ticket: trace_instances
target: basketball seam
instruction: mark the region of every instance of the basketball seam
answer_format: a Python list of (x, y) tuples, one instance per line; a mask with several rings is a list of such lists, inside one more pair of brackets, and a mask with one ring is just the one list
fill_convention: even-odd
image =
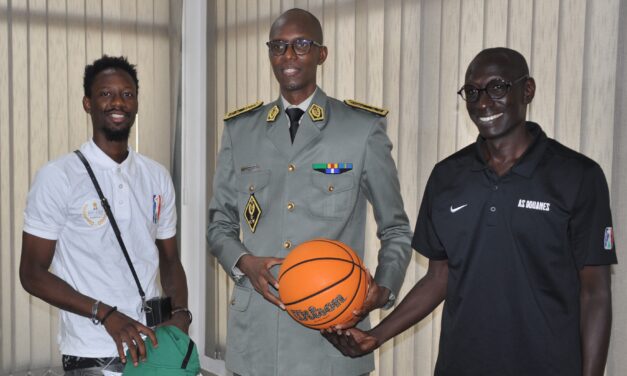
[(355, 263), (352, 263), (353, 266), (348, 274), (332, 284), (320, 290), (315, 292), (308, 296), (304, 297), (299, 300), (287, 303), (284, 302), (284, 304), (287, 308), (287, 306), (296, 304), (315, 296), (324, 292), (334, 287), (348, 279), (353, 273), (355, 269)]

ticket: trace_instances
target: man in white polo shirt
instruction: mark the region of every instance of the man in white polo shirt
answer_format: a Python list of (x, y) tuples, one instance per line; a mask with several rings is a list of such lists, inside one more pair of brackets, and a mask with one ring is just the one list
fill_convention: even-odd
[[(142, 334), (156, 344), (154, 332), (147, 326), (137, 285), (87, 170), (74, 152), (46, 164), (36, 175), (27, 199), (20, 270), (22, 285), (28, 292), (60, 308), (59, 343), (66, 375), (102, 375), (109, 371), (120, 372), (126, 363), (125, 346), (129, 351), (134, 365), (145, 358), (146, 350)], [(85, 68), (83, 108), (92, 118), (93, 138), (79, 148), (89, 163), (110, 206), (139, 281), (149, 299), (161, 295), (156, 282), (158, 270), (164, 294), (171, 297), (173, 317), (167, 323), (187, 332), (191, 319), (187, 306), (187, 288), (185, 274), (179, 259), (176, 238), (175, 194), (170, 175), (164, 167), (128, 148), (128, 137), (138, 109), (138, 82), (136, 69), (123, 57), (104, 56)]]

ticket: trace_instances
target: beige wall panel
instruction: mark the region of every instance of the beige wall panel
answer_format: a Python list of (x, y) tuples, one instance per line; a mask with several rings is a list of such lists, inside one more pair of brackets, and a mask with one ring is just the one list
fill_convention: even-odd
[(238, 26), (236, 29), (237, 36), (236, 53), (236, 60), (232, 62), (236, 67), (236, 86), (232, 88), (236, 91), (237, 106), (238, 108), (249, 103), (249, 99), (247, 90), (248, 64), (248, 60), (247, 37), (248, 33), (247, 22), (247, 0), (236, 0), (237, 9), (236, 16), (236, 21)]
[(557, 74), (558, 31), (559, 21), (559, 1), (537, 1), (534, 6), (533, 29), (533, 36), (534, 44), (532, 48), (531, 68), (531, 74), (540, 85), (535, 94), (534, 105), (528, 114), (529, 118), (539, 123), (550, 138), (554, 136), (555, 122), (555, 94)]
[(464, 84), (465, 69), (460, 69), (459, 65), (467, 64), (467, 62), (460, 62), (459, 53), (459, 45), (460, 25), (458, 21), (461, 16), (461, 3), (456, 0), (444, 0), (442, 3), (441, 32), (440, 87), (439, 103), (438, 161), (458, 150), (457, 137), (458, 120), (466, 116), (465, 103), (455, 92)]
[(366, 77), (368, 66), (368, 27), (368, 1), (355, 2), (355, 39), (354, 43), (356, 47), (354, 51), (354, 60), (353, 65), (355, 81), (353, 97), (361, 101), (366, 100), (368, 81)]
[[(584, 92), (583, 99), (581, 151), (598, 162), (606, 173), (611, 171), (612, 164), (614, 121), (614, 102), (616, 83), (616, 75), (618, 13), (619, 5), (618, 0), (608, 0), (603, 2), (589, 2), (588, 7), (587, 34), (586, 45), (589, 45), (584, 56)], [(611, 186), (611, 176), (607, 176), (608, 182)]]
[(10, 47), (7, 0), (0, 0), (0, 45), (7, 47), (0, 48), (0, 250), (0, 301), (0, 329), (3, 334), (0, 338), (0, 369), (7, 369), (12, 360), (11, 346), (12, 338), (11, 334), (12, 320), (12, 264), (11, 259), (13, 252), (9, 252), (12, 248), (12, 236), (11, 225), (12, 221), (11, 188), (11, 137), (10, 114), (10, 72), (9, 68), (10, 60), (9, 45)]
[(156, 112), (159, 108), (160, 115), (154, 117), (154, 123), (144, 123), (144, 130), (150, 132), (150, 136), (145, 135), (140, 135), (140, 144), (146, 155), (160, 163), (171, 171), (172, 157), (169, 152), (162, 152), (171, 150), (171, 134), (172, 124), (170, 124), (171, 115), (170, 106), (171, 89), (170, 70), (170, 46), (167, 27), (169, 20), (169, 5), (168, 0), (154, 0), (154, 14), (153, 43), (154, 49), (153, 72), (154, 90), (152, 95)]
[(584, 50), (585, 36), (586, 0), (572, 0), (567, 2), (561, 2), (560, 10), (557, 77), (555, 113), (555, 125), (554, 136), (563, 144), (574, 149), (578, 149), (580, 144), (581, 111), (583, 94), (583, 82)]
[[(442, 4), (438, 2), (423, 2), (420, 59), (420, 75), (419, 79), (421, 92), (416, 94), (419, 99), (417, 108), (418, 124), (411, 124), (419, 130), (418, 139), (418, 149), (410, 156), (404, 156), (414, 159), (405, 163), (416, 163), (416, 180), (406, 182), (402, 185), (412, 189), (403, 195), (406, 210), (413, 227), (415, 223), (426, 183), (430, 175), (433, 165), (438, 161), (438, 144), (439, 122), (438, 115), (440, 111), (439, 99), (443, 94), (455, 100), (455, 89), (442, 93), (440, 92), (441, 70), (441, 34)], [(432, 375), (437, 347), (433, 346), (434, 330), (439, 332), (440, 320), (434, 319), (431, 315), (416, 326), (414, 339), (417, 354), (422, 356), (416, 356), (414, 375)], [(419, 279), (423, 277), (426, 273), (428, 265), (426, 258), (415, 253), (415, 261), (410, 266), (409, 274), (413, 267), (415, 275), (412, 282), (407, 277), (403, 289), (411, 289)], [(446, 125), (454, 131), (454, 126)]]
[(102, 0), (85, 0), (85, 20), (87, 28), (86, 33), (86, 43), (87, 63), (90, 63), (102, 56), (103, 52), (102, 33), (103, 29), (102, 20)]
[[(216, 54), (217, 63), (216, 82), (216, 105), (217, 111), (214, 121), (217, 132), (216, 143), (220, 143), (222, 137), (223, 125), (222, 119), (224, 114), (230, 111), (227, 95), (229, 90), (227, 86), (229, 82), (226, 73), (226, 69), (229, 65), (227, 58), (227, 51), (232, 50), (229, 42), (227, 14), (228, 3), (221, 1), (216, 1), (216, 15), (217, 19), (216, 26), (216, 45), (217, 49)], [(214, 268), (217, 272), (215, 276), (214, 285), (217, 289), (216, 298), (216, 319), (219, 323), (216, 335), (216, 342), (222, 347), (215, 351), (224, 351), (226, 342), (227, 312), (230, 291), (227, 282), (229, 278), (214, 257)], [(224, 352), (215, 355), (219, 358), (223, 358)], [(214, 150), (221, 150), (218, 145)]]
[(227, 83), (226, 91), (227, 105), (227, 112), (244, 105), (243, 101), (238, 98), (236, 89), (238, 84), (238, 71), (236, 67), (238, 57), (237, 50), (238, 38), (237, 15), (237, 1), (228, 1), (226, 4), (226, 8), (227, 12), (226, 17), (227, 30), (226, 35), (229, 45), (227, 49), (226, 71)]
[[(13, 192), (12, 203), (12, 248), (17, 255), (20, 251), (23, 216), (21, 208), (26, 198), (26, 194), (29, 184), (30, 170), (21, 163), (29, 160), (28, 143), (29, 145), (28, 82), (29, 66), (27, 57), (28, 51), (27, 3), (20, 2), (13, 5), (12, 32), (12, 54), (10, 63), (13, 69), (12, 74), (12, 117), (13, 132), (11, 142), (14, 167), (12, 171), (12, 184), (11, 188)], [(30, 335), (31, 331), (30, 316), (30, 296), (22, 289), (17, 271), (19, 266), (19, 258), (12, 257), (12, 315), (13, 325), (12, 329), (13, 345), (13, 366), (21, 368), (29, 367), (30, 362)]]
[(336, 16), (336, 31), (335, 35), (328, 35), (335, 39), (337, 48), (334, 50), (336, 57), (335, 62), (337, 75), (343, 78), (335, 83), (335, 93), (331, 95), (342, 100), (348, 98), (353, 98), (355, 95), (355, 52), (356, 48), (355, 43), (356, 38), (355, 31), (355, 4), (352, 2), (338, 2), (336, 6), (337, 11)]
[(86, 39), (85, 26), (85, 2), (82, 0), (67, 0), (67, 11), (68, 27), (72, 30), (67, 35), (67, 57), (68, 91), (67, 96), (68, 108), (69, 140), (69, 147), (72, 151), (77, 148), (88, 139), (88, 127), (91, 128), (87, 115), (83, 109), (81, 100), (84, 95), (82, 84), (84, 67), (86, 63), (86, 47), (85, 43)]
[(123, 0), (105, 0), (102, 4), (102, 16), (103, 32), (102, 36), (103, 44), (103, 53), (112, 56), (119, 56), (122, 52), (122, 34), (123, 30), (122, 25), (121, 2)]
[[(49, 133), (50, 128), (50, 136), (55, 132), (66, 133), (48, 122), (48, 94), (45, 83), (49, 81), (47, 60), (48, 42), (47, 44), (46, 5), (45, 0), (38, 0), (29, 2), (29, 37), (28, 41), (29, 61), (28, 81), (29, 87), (29, 122), (27, 126), (29, 130), (29, 183), (38, 169), (49, 159)], [(50, 322), (49, 317), (50, 309), (48, 304), (37, 298), (30, 296), (30, 316), (19, 316), (17, 320), (30, 320), (30, 337), (31, 349), (42, 356), (38, 359), (48, 365), (51, 361), (50, 346)], [(25, 293), (23, 289), (19, 293)]]
[[(401, 19), (402, 21), (402, 2), (398, 0), (386, 1), (385, 14), (385, 23), (384, 48), (383, 53), (386, 57), (383, 70), (384, 78), (383, 93), (384, 105), (390, 112), (387, 117), (388, 121), (388, 136), (394, 145), (398, 145), (398, 128), (401, 110), (400, 105), (400, 90), (399, 90), (401, 62), (399, 58), (403, 47), (401, 44), (402, 36)], [(379, 358), (379, 375), (393, 375), (395, 365), (394, 354), (394, 346), (397, 340), (396, 339), (383, 345), (379, 350), (377, 354)], [(377, 243), (377, 247), (365, 250), (368, 259), (376, 260), (376, 250), (379, 248)], [(398, 147), (395, 147), (392, 152), (393, 157), (397, 160)], [(382, 320), (390, 311), (383, 311), (379, 313)]]
[(335, 35), (336, 36), (336, 0), (324, 0), (324, 9), (320, 21), (322, 25), (324, 36), (324, 43), (328, 49), (328, 57), (322, 68), (319, 68), (318, 73), (320, 78), (318, 82), (321, 83), (321, 86), (328, 95), (334, 96), (336, 81), (336, 66), (337, 52)]
[(523, 54), (531, 64), (532, 50), (532, 30), (533, 10), (534, 2), (529, 0), (510, 0), (509, 5), (508, 39), (507, 46), (516, 50)]
[[(66, 153), (69, 148), (69, 136), (70, 130), (68, 124), (68, 97), (57, 93), (68, 93), (68, 74), (67, 33), (66, 0), (48, 0), (48, 16), (48, 61), (43, 63), (48, 65), (48, 88), (47, 93), (48, 107), (46, 115), (49, 122), (48, 159), (56, 158)], [(40, 167), (32, 165), (35, 170)]]
[[(423, 36), (421, 32), (422, 22), (422, 9), (423, 1), (403, 2), (402, 10), (401, 63), (400, 78), (400, 101), (401, 111), (399, 115), (398, 134), (398, 140), (395, 144), (397, 150), (396, 156), (399, 178), (401, 182), (401, 192), (406, 208), (412, 208), (416, 206), (417, 197), (418, 167), (420, 163), (417, 159), (419, 144), (423, 136), (424, 129), (419, 128), (419, 97), (428, 91), (427, 86), (424, 93), (419, 85), (420, 79), (420, 70), (424, 64), (420, 58), (420, 48)], [(420, 349), (422, 344), (430, 342), (430, 332), (422, 331), (420, 325), (407, 330), (399, 336), (394, 353), (396, 374), (411, 374), (430, 362), (423, 357), (417, 358), (413, 355)], [(404, 284), (401, 288), (399, 295), (403, 299), (416, 282), (416, 277), (421, 274), (420, 266), (413, 259), (408, 266)]]
[(246, 41), (245, 45), (248, 58), (244, 61), (247, 63), (246, 76), (246, 81), (242, 83), (241, 88), (245, 90), (246, 98), (246, 103), (252, 103), (259, 100), (258, 88), (256, 79), (260, 74), (259, 66), (261, 61), (256, 58), (258, 57), (260, 48), (266, 46), (258, 43), (257, 24), (259, 20), (258, 11), (258, 0), (247, 0), (246, 11), (246, 20), (245, 24), (247, 30), (245, 35)]
[[(86, 64), (90, 64), (103, 55), (103, 51), (102, 34), (103, 30), (102, 19), (102, 0), (85, 0), (85, 13), (86, 35)], [(88, 138), (92, 137), (93, 132), (90, 119), (87, 115), (87, 120), (86, 127)]]
[(508, 1), (498, 0), (485, 0), (484, 7), (484, 33), (483, 38), (484, 44), (484, 48), (507, 46), (508, 3)]
[[(265, 102), (273, 101), (275, 99), (273, 95), (271, 86), (276, 85), (269, 61), (268, 54), (268, 49), (265, 43), (268, 41), (268, 33), (270, 25), (272, 21), (272, 13), (271, 0), (259, 0), (257, 9), (258, 15), (256, 22), (255, 42), (257, 45), (257, 60), (258, 64), (257, 69), (258, 73), (257, 80), (257, 89), (256, 98)], [(251, 79), (254, 80), (253, 76)]]
[[(138, 65), (138, 30), (143, 30), (142, 26), (137, 24), (137, 9), (138, 5), (136, 1), (129, 1), (125, 0), (120, 2), (120, 16), (119, 25), (122, 29), (118, 31), (113, 31), (115, 37), (111, 39), (111, 43), (117, 40), (117, 35), (120, 34), (119, 46), (115, 47), (121, 51), (115, 55), (121, 55), (126, 57), (131, 64), (137, 65), (136, 69), (141, 71), (142, 67)], [(135, 150), (139, 150), (139, 136), (137, 122), (131, 129), (129, 140), (129, 145)], [(149, 96), (143, 90), (142, 83), (140, 79), (139, 101), (141, 102), (143, 98)], [(110, 21), (105, 20), (105, 23), (115, 23), (115, 19)], [(112, 4), (106, 6), (117, 6), (118, 4)], [(107, 53), (107, 47), (105, 47), (105, 53)], [(107, 29), (105, 27), (105, 34)]]
[[(463, 1), (461, 5), (461, 25), (459, 57), (460, 64), (458, 73), (461, 80), (464, 80), (467, 66), (473, 58), (483, 47), (483, 0), (472, 0), (470, 1)], [(459, 112), (457, 135), (457, 150), (474, 141), (477, 133), (475, 126), (464, 111)], [(459, 86), (464, 85), (461, 82)]]
[[(155, 28), (153, 24), (154, 20), (154, 0), (138, 0), (137, 7), (137, 18), (138, 26), (137, 31), (138, 35), (137, 40), (137, 63), (138, 77), (141, 87), (142, 93), (154, 93), (157, 88), (157, 84), (155, 81), (155, 53), (154, 38)], [(156, 105), (154, 95), (142, 96), (139, 100), (139, 108), (137, 118), (134, 127), (139, 140), (145, 138), (150, 139), (154, 130), (155, 122), (159, 120), (155, 115)], [(136, 150), (149, 156), (154, 153), (153, 145), (143, 142), (136, 145)]]

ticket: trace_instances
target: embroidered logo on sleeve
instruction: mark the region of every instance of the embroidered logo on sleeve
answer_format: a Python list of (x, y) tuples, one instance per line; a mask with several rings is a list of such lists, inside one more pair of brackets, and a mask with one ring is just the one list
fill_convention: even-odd
[(611, 227), (606, 227), (604, 233), (604, 249), (607, 250), (612, 250), (614, 246), (614, 237), (613, 228)]
[(99, 199), (90, 199), (84, 203), (81, 210), (83, 219), (89, 226), (94, 228), (102, 226), (107, 220), (107, 216), (105, 211), (101, 204)]
[(162, 196), (160, 195), (153, 195), (152, 198), (152, 220), (154, 224), (157, 224), (159, 221), (161, 209), (162, 201)]

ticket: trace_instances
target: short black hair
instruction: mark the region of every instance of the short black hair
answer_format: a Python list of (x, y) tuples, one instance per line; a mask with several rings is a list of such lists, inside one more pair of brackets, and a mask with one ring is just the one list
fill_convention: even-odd
[(113, 56), (103, 55), (102, 57), (94, 61), (91, 65), (87, 65), (85, 68), (83, 81), (84, 95), (89, 98), (91, 97), (91, 87), (97, 75), (101, 72), (108, 69), (120, 69), (128, 73), (134, 81), (137, 91), (139, 91), (139, 89), (136, 66), (129, 63), (126, 57), (122, 56), (117, 57)]
[(302, 25), (306, 25), (310, 28), (316, 42), (323, 44), (323, 32), (321, 24), (317, 17), (310, 12), (306, 10), (298, 8), (292, 8), (281, 14), (273, 23), (270, 29), (269, 35), (271, 39), (275, 32), (276, 33), (278, 29), (290, 21), (297, 22)]

